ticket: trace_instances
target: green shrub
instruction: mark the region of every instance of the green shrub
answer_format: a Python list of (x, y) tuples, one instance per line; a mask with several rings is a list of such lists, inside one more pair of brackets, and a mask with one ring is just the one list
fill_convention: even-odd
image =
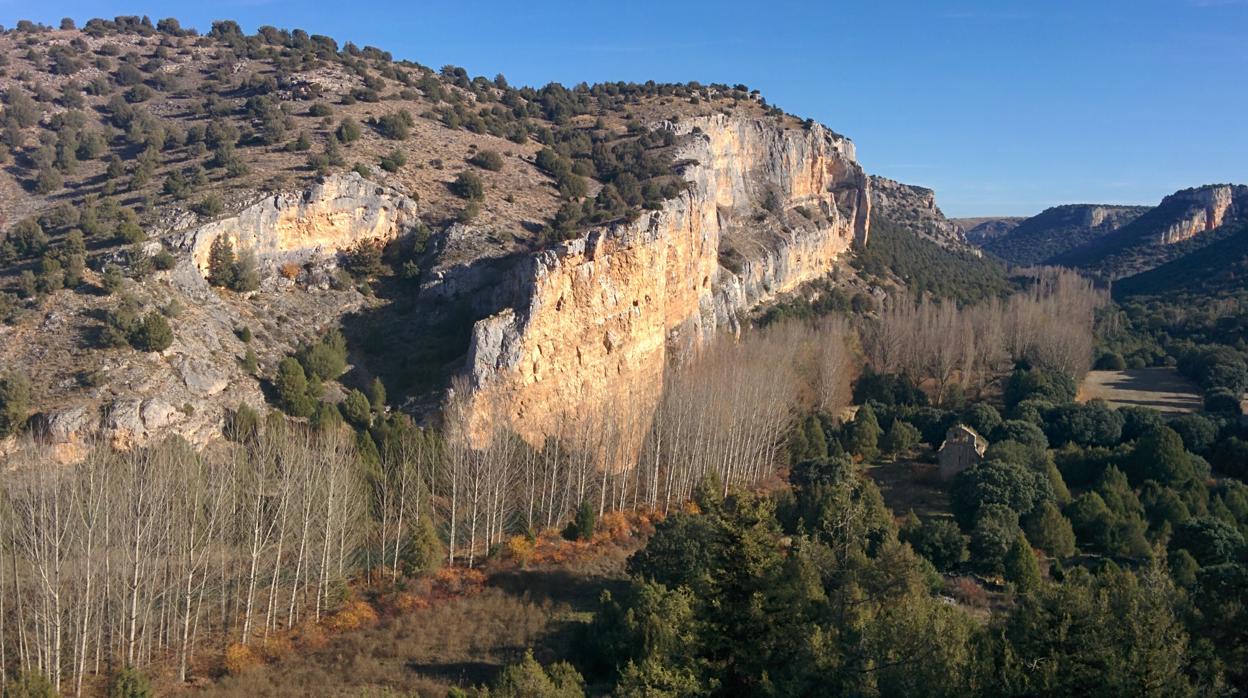
[(480, 177), (470, 171), (462, 171), (451, 184), (451, 189), (454, 194), (462, 198), (470, 200), (479, 200), (484, 198), (484, 185)]
[(395, 113), (383, 115), (377, 122), (376, 126), (378, 131), (383, 137), (394, 140), (404, 140), (410, 135), (410, 128), (413, 123), (412, 116), (407, 112), (402, 110)]
[(492, 171), (500, 171), (504, 165), (503, 157), (495, 151), (491, 150), (481, 150), (468, 159), (469, 163), (480, 168)]
[(590, 540), (593, 536), (596, 526), (596, 512), (591, 502), (587, 498), (578, 508), (575, 516), (562, 533), (563, 537), (570, 540)]
[(173, 339), (173, 332), (166, 318), (159, 311), (152, 311), (145, 316), (132, 332), (129, 340), (132, 346), (140, 351), (151, 352), (158, 352), (163, 351), (171, 346)]
[(294, 358), (288, 357), (282, 360), (278, 368), (278, 373), (274, 383), (279, 405), (287, 413), (297, 417), (307, 417), (311, 416), (316, 405), (309, 394), (307, 377), (302, 366)]
[(22, 428), (26, 421), (29, 409), (30, 395), (30, 387), (26, 378), (18, 373), (12, 373), (0, 377), (0, 438), (7, 437)]
[(398, 149), (394, 149), (380, 159), (380, 165), (384, 171), (395, 173), (407, 163), (407, 159), (404, 153)]
[(348, 423), (360, 429), (367, 428), (371, 423), (371, 406), (367, 397), (357, 389), (351, 391), (344, 400), (341, 405), (343, 416)]
[(305, 345), (301, 348), (297, 355), (298, 360), (306, 371), (308, 376), (317, 380), (329, 380), (336, 379), (345, 370), (347, 353), (345, 340), (340, 332), (334, 331), (316, 342)]
[(348, 116), (341, 121), (335, 133), (338, 140), (343, 143), (349, 143), (359, 139), (362, 136), (359, 124)]
[(146, 678), (134, 668), (126, 667), (114, 676), (108, 687), (108, 698), (151, 698), (153, 692)]
[(121, 289), (124, 283), (124, 276), (120, 268), (115, 264), (110, 263), (105, 268), (102, 275), (102, 287), (105, 292), (111, 295), (115, 293)]

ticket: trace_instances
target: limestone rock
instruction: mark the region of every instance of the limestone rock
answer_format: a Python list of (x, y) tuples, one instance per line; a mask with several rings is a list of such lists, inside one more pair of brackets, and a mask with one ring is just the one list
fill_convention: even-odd
[[(629, 405), (645, 411), (655, 405), (668, 361), (704, 344), (720, 329), (736, 330), (737, 318), (754, 306), (827, 273), (854, 241), (865, 242), (869, 233), (870, 183), (855, 159), (853, 143), (822, 127), (784, 128), (775, 122), (718, 115), (659, 125), (687, 138), (676, 160), (690, 163), (682, 174), (692, 184), (685, 193), (632, 222), (591, 229), (581, 237), (540, 252), (515, 265), (507, 285), (514, 287), (514, 303), (475, 325), (467, 362), (479, 434), (492, 418), (502, 418), (523, 437), (535, 443), (568, 420)], [(720, 259), (731, 250), (734, 262), (722, 267)]]
[(1163, 199), (1158, 209), (1168, 209), (1176, 211), (1177, 219), (1159, 231), (1155, 242), (1165, 245), (1178, 243), (1219, 227), (1231, 219), (1248, 213), (1248, 186), (1212, 185), (1179, 191)]
[(209, 254), (213, 242), (221, 235), (229, 236), (236, 249), (253, 250), (262, 263), (273, 267), (285, 262), (302, 262), (348, 249), (361, 241), (378, 239), (388, 241), (403, 233), (415, 221), (417, 210), (415, 201), (396, 190), (365, 179), (355, 172), (328, 177), (305, 191), (289, 192), (270, 196), (244, 209), (234, 216), (206, 224), (183, 234), (180, 247), (189, 252), (194, 268), (202, 275), (206, 273)]

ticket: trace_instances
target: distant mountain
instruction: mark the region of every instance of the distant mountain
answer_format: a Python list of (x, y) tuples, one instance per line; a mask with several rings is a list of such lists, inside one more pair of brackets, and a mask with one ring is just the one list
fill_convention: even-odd
[(1025, 220), (1025, 217), (975, 217), (971, 218), (954, 218), (950, 219), (962, 232), (968, 243), (981, 246), (991, 240), (1004, 236), (1016, 228), (1018, 224)]
[(1230, 236), (1237, 230), (1236, 224), (1248, 219), (1248, 186), (1221, 184), (1185, 189), (1166, 197), (1161, 204), (1108, 234), (1099, 236), (1077, 248), (1048, 258), (1049, 263), (1081, 268), (1110, 279), (1117, 279), (1147, 271), (1194, 252)]
[(1226, 226), (1227, 233), (1218, 240), (1199, 249), (1145, 272), (1121, 279), (1114, 284), (1113, 291), (1115, 296), (1192, 293), (1217, 296), (1248, 290), (1248, 221)]
[(1088, 204), (1072, 204), (1053, 207), (1020, 222), (1004, 235), (992, 237), (981, 243), (983, 249), (1003, 260), (1016, 265), (1029, 265), (1045, 263), (1053, 258), (1109, 235), (1148, 211), (1149, 207)]

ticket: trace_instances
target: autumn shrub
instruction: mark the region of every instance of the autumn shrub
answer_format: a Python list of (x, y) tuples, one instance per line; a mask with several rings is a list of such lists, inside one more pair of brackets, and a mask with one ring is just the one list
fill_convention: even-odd
[(270, 663), (282, 660), (292, 655), (296, 649), (292, 641), (286, 634), (275, 634), (261, 640), (256, 649), (265, 662)]
[(597, 523), (597, 530), (600, 536), (612, 540), (622, 540), (627, 538), (633, 533), (633, 528), (626, 514), (620, 511), (611, 511), (604, 514)]
[(223, 665), (226, 671), (232, 675), (239, 675), (262, 665), (262, 660), (250, 646), (232, 642), (226, 649), (224, 654)]
[(358, 600), (354, 600), (346, 603), (342, 608), (326, 617), (322, 624), (330, 631), (337, 633), (354, 630), (376, 623), (378, 619), (378, 615), (371, 605), (366, 602)]
[(507, 557), (512, 560), (522, 568), (527, 568), (535, 552), (535, 541), (524, 535), (515, 535), (508, 539), (505, 550)]
[(949, 582), (949, 593), (960, 603), (976, 608), (986, 608), (988, 604), (988, 596), (985, 590), (970, 577), (959, 577)]

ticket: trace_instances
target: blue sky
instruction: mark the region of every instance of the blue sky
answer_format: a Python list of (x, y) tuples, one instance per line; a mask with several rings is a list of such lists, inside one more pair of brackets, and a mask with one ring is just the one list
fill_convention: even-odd
[(73, 0), (37, 3), (0, 0), (0, 23), (11, 27), (20, 17), (54, 24), (64, 15), (79, 21), (128, 13), (174, 18), (205, 31), (213, 19), (234, 18), (249, 32), (266, 23), (376, 46), (436, 68), (450, 62), (487, 77), (502, 71), (512, 83), (636, 80), (745, 83), (790, 112), (814, 118), (855, 139), (862, 164), (871, 172), (934, 188), (948, 215), (1028, 215), (1054, 204), (1077, 202), (1153, 203), (1175, 189), (1211, 182), (1248, 182), (1248, 0), (1145, 0), (901, 2), (677, 1), (559, 2), (334, 2), (282, 0), (219, 0), (209, 3)]

